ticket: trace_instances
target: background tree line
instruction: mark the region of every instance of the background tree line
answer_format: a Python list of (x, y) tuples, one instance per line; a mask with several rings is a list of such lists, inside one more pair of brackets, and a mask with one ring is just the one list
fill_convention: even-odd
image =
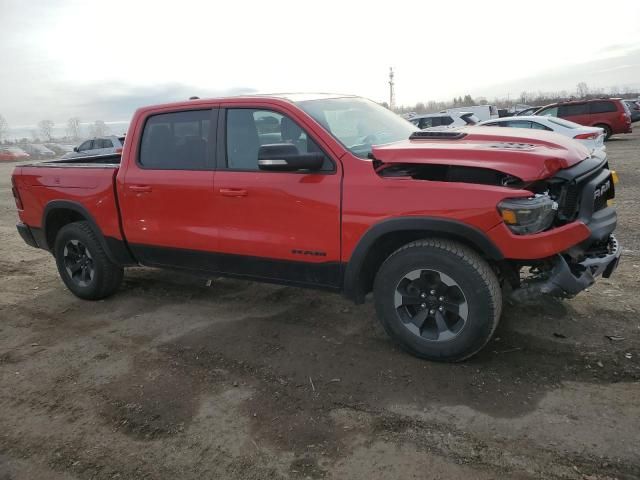
[(85, 138), (89, 138), (106, 136), (111, 133), (108, 125), (102, 120), (97, 120), (90, 124), (85, 128), (82, 127), (80, 118), (76, 117), (69, 118), (66, 125), (65, 135), (56, 137), (54, 134), (55, 122), (49, 119), (44, 119), (38, 122), (35, 129), (30, 130), (31, 138), (22, 138), (11, 141), (8, 139), (9, 129), (9, 125), (6, 119), (0, 113), (0, 143), (8, 144), (13, 143), (27, 143), (32, 142), (36, 143), (43, 142), (51, 142), (55, 140), (59, 140), (75, 142)]
[[(488, 104), (494, 105), (500, 108), (511, 108), (519, 104), (534, 106), (543, 106), (547, 104), (570, 100), (599, 98), (604, 97), (640, 98), (640, 91), (626, 87), (622, 88), (615, 86), (608, 89), (600, 88), (591, 88), (584, 82), (579, 82), (573, 92), (565, 90), (551, 92), (535, 91), (522, 91), (519, 96), (496, 97), (490, 101), (483, 97), (473, 98), (468, 94), (463, 97), (455, 97), (449, 101), (434, 101), (418, 102), (414, 105), (404, 106), (399, 106), (393, 110), (398, 114), (413, 113), (434, 113), (451, 108)], [(385, 101), (383, 105), (388, 107)]]

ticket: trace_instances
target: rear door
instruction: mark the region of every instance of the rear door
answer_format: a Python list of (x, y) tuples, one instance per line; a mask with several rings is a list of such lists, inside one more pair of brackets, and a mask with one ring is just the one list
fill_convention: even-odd
[(201, 267), (200, 253), (216, 250), (216, 222), (213, 212), (214, 195), (213, 190), (215, 147), (215, 130), (218, 109), (200, 109), (165, 112), (150, 115), (145, 119), (139, 144), (132, 146), (123, 181), (118, 190), (124, 231), (134, 255), (144, 264), (149, 265), (187, 267), (197, 269)]
[[(228, 109), (221, 111), (218, 142), (218, 168), (215, 179), (215, 217), (218, 228), (218, 247), (225, 272), (287, 283), (338, 288), (340, 280), (340, 229), (341, 173), (339, 162), (327, 154), (327, 149), (300, 124), (295, 111), (284, 111), (284, 107), (255, 104), (240, 108), (230, 105)], [(259, 170), (257, 158), (260, 145), (283, 143), (294, 144), (300, 152), (323, 152), (326, 157), (321, 171), (276, 172)]]
[(602, 100), (600, 101), (594, 101), (590, 103), (590, 121), (588, 125), (605, 124), (613, 128), (616, 128), (620, 115), (616, 103), (606, 100)]

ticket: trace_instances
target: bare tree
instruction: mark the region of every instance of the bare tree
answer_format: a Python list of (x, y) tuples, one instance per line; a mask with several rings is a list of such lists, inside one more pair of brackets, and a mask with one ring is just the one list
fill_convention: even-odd
[(0, 143), (8, 132), (8, 124), (5, 118), (0, 114)]
[(80, 119), (77, 117), (70, 117), (67, 122), (67, 135), (73, 139), (73, 140), (77, 140), (80, 136)]
[(56, 124), (51, 120), (41, 120), (38, 124), (38, 128), (43, 137), (47, 140), (50, 141), (52, 140), (52, 134), (53, 128)]
[(96, 120), (93, 125), (89, 126), (89, 132), (91, 137), (99, 137), (108, 135), (110, 131), (109, 127), (105, 123), (104, 121), (100, 120)]
[(579, 98), (585, 98), (589, 93), (589, 88), (588, 86), (585, 82), (581, 82), (577, 84), (576, 91)]

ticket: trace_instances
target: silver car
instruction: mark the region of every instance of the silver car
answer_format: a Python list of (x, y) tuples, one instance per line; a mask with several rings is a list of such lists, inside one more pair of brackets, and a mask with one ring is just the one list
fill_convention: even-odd
[(73, 152), (66, 153), (62, 158), (69, 158), (120, 153), (123, 149), (125, 137), (111, 136), (106, 136), (104, 137), (98, 137), (85, 141), (78, 146), (73, 148)]

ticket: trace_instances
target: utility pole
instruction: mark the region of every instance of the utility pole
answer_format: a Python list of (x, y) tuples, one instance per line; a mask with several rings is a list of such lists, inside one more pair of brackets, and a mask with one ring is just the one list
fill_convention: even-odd
[(395, 109), (395, 102), (394, 81), (394, 73), (392, 67), (390, 67), (389, 76), (389, 107), (392, 111), (393, 110)]

